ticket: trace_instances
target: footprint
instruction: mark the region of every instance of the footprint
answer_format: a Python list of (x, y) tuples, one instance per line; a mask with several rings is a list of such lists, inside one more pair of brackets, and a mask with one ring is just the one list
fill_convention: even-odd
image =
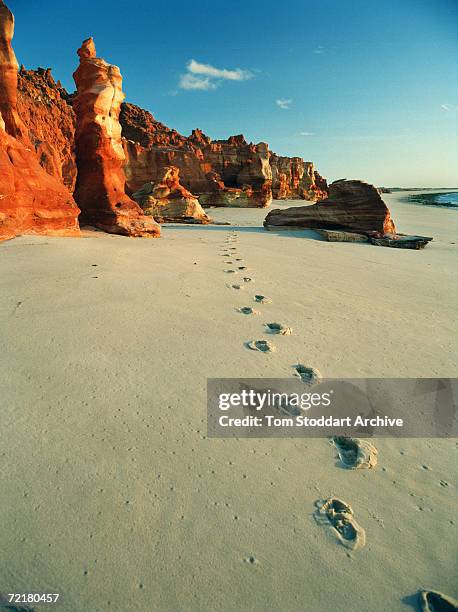
[(224, 261), (225, 264), (229, 264), (230, 265), (234, 263), (231, 261)]
[(231, 269), (227, 269), (223, 271), (226, 273), (236, 273), (236, 271)]
[(318, 524), (330, 524), (338, 538), (344, 546), (353, 550), (361, 548), (365, 545), (365, 530), (358, 524), (354, 518), (352, 508), (345, 502), (337, 498), (331, 498), (315, 501), (316, 510), (314, 516)]
[(268, 297), (261, 295), (255, 295), (254, 297), (254, 301), (258, 303), (269, 304), (267, 303), (272, 303), (272, 299)]
[(246, 346), (252, 350), (254, 350), (266, 353), (270, 352), (274, 352), (276, 349), (269, 341), (259, 340), (255, 341), (251, 341), (246, 343)]
[(248, 277), (243, 277), (243, 281), (246, 282), (252, 282), (253, 280), (252, 278)]
[(249, 269), (245, 266), (240, 266), (239, 265), (238, 270), (246, 270)]
[(292, 328), (281, 325), (283, 324), (275, 323), (266, 323), (265, 326), (267, 327), (268, 333), (274, 334), (287, 335), (291, 335), (292, 333)]
[(296, 371), (296, 375), (299, 376), (304, 383), (311, 386), (317, 384), (322, 377), (320, 372), (316, 368), (310, 367), (305, 366), (301, 364), (298, 364), (293, 366)]
[(356, 438), (345, 437), (341, 436), (333, 436), (332, 441), (338, 452), (340, 460), (345, 468), (350, 469), (356, 469), (363, 468), (372, 469), (377, 463), (377, 458), (378, 450), (370, 442)]
[(456, 612), (458, 608), (458, 601), (440, 592), (431, 590), (430, 591), (424, 590), (419, 591), (420, 601), (420, 608), (421, 612)]
[(231, 288), (237, 290), (243, 290), (244, 288), (244, 287), (238, 284), (226, 284), (226, 287)]
[(256, 310), (250, 307), (242, 307), (237, 309), (238, 312), (248, 315), (257, 315), (261, 314)]

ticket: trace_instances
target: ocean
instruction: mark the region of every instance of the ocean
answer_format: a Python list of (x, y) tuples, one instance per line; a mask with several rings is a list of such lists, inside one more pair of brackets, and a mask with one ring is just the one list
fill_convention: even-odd
[(417, 204), (431, 206), (453, 208), (458, 208), (458, 191), (453, 192), (425, 193), (408, 196), (407, 200), (412, 203)]

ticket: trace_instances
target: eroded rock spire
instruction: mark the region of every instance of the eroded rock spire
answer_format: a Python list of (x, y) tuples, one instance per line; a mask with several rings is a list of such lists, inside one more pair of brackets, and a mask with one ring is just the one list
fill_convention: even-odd
[(80, 64), (73, 76), (77, 87), (77, 94), (73, 102), (77, 120), (75, 139), (78, 172), (75, 197), (81, 209), (81, 222), (93, 225), (111, 233), (117, 233), (132, 236), (156, 237), (160, 235), (160, 227), (151, 216), (145, 216), (138, 204), (125, 194), (125, 177), (123, 167), (125, 156), (121, 140), (121, 126), (119, 122), (120, 106), (125, 97), (122, 88), (122, 78), (119, 68), (97, 57), (93, 39), (89, 38), (83, 42), (78, 52)]

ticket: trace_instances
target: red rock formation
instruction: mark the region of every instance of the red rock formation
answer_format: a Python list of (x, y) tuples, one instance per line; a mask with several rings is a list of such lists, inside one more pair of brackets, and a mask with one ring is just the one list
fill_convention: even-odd
[(128, 197), (125, 191), (125, 177), (123, 169), (125, 157), (121, 141), (121, 127), (119, 121), (120, 107), (124, 97), (122, 89), (122, 77), (118, 68), (97, 57), (94, 43), (91, 37), (84, 42), (78, 52), (80, 64), (73, 76), (77, 87), (77, 93), (73, 101), (73, 107), (77, 118), (75, 139), (78, 172), (75, 197), (81, 209), (81, 221), (98, 227), (108, 232), (132, 236), (156, 237), (160, 235), (160, 227), (152, 217), (145, 216), (138, 204)]
[(122, 126), (122, 136), (127, 140), (131, 140), (140, 144), (144, 147), (158, 146), (171, 147), (182, 147), (186, 142), (186, 138), (173, 129), (169, 128), (155, 119), (152, 114), (133, 104), (124, 103), (121, 105), (120, 118), (120, 122)]
[[(199, 195), (200, 202), (206, 206), (246, 206), (261, 207), (268, 206), (272, 200), (272, 193), (278, 199), (297, 198), (317, 200), (327, 196), (327, 184), (314, 169), (313, 164), (298, 158), (280, 157), (271, 153), (265, 143), (249, 144), (242, 135), (232, 136), (226, 140), (214, 141), (197, 129), (187, 138), (161, 124), (149, 113), (131, 104), (123, 104), (121, 118), (126, 156), (127, 160), (125, 170), (129, 189), (136, 190), (147, 181), (156, 180), (162, 167), (172, 164), (180, 168), (182, 182), (189, 189)], [(213, 179), (216, 174), (218, 178), (216, 187)]]
[[(120, 118), (125, 139), (124, 145), (127, 161), (125, 167), (128, 188), (133, 192), (147, 182), (157, 181), (164, 166), (173, 165), (180, 168), (182, 185), (199, 195), (200, 201), (207, 206), (242, 206), (265, 207), (271, 202), (271, 170), (269, 162), (270, 153), (265, 142), (257, 145), (246, 142), (243, 135), (233, 136), (227, 140), (213, 141), (200, 130), (194, 130), (189, 138), (185, 138), (177, 132), (156, 121), (150, 113), (130, 104), (123, 104)], [(212, 178), (214, 174), (218, 175), (219, 187), (216, 189)]]
[(79, 235), (78, 216), (79, 210), (69, 192), (59, 181), (47, 174), (40, 165), (28, 136), (26, 127), (19, 117), (17, 106), (17, 73), (18, 65), (11, 43), (14, 32), (14, 18), (2, 0), (0, 0), (0, 240), (13, 237), (22, 233), (73, 235)]
[(179, 169), (173, 166), (163, 167), (160, 177), (157, 182), (150, 182), (146, 184), (139, 190), (133, 194), (133, 198), (139, 203), (145, 213), (152, 216), (160, 222), (189, 222), (206, 224), (211, 221), (202, 208), (196, 196), (191, 193), (180, 184)]
[[(289, 198), (319, 199), (327, 195), (327, 183), (312, 169), (314, 165), (299, 158), (279, 157), (269, 151), (267, 145), (247, 143), (243, 135), (233, 136), (226, 140), (214, 141), (197, 129), (187, 138), (159, 122), (148, 112), (132, 104), (121, 104), (120, 121), (122, 128), (122, 142), (126, 159), (124, 167), (127, 194), (131, 194), (149, 182), (158, 182), (163, 168), (172, 165), (180, 168), (182, 185), (199, 195), (201, 203), (207, 206), (226, 206), (263, 207), (270, 203), (272, 196), (282, 199)], [(19, 111), (28, 128), (42, 165), (49, 173), (64, 181), (72, 189), (75, 183), (76, 167), (74, 152), (74, 137), (75, 115), (71, 107), (73, 99), (52, 77), (49, 70), (27, 71), (22, 68), (19, 77)]]
[(69, 101), (69, 96), (63, 87), (53, 79), (50, 69), (26, 70), (21, 66), (18, 84), (18, 111), (26, 126), (40, 162), (47, 172), (61, 181), (73, 192), (76, 181), (76, 163), (74, 151), (75, 115)]
[(329, 189), (327, 181), (324, 177), (322, 177), (318, 171), (314, 170), (314, 182), (315, 186), (314, 189), (317, 200), (324, 199), (328, 197), (329, 193)]
[(0, 0), (0, 114), (2, 115), (6, 132), (26, 145), (30, 145), (26, 127), (20, 119), (17, 108), (17, 99), (18, 63), (12, 45), (12, 41), (14, 34), (14, 17), (2, 0)]
[(291, 158), (272, 154), (270, 162), (272, 169), (272, 175), (273, 179), (272, 188), (274, 199), (291, 199), (298, 198), (309, 200), (319, 200), (325, 198), (328, 194), (326, 181), (314, 170), (314, 166), (312, 162), (304, 162), (303, 158), (295, 157)]
[[(196, 129), (187, 138), (159, 122), (148, 112), (132, 104), (123, 103), (121, 107), (120, 120), (122, 127), (122, 141), (126, 159), (124, 168), (127, 193), (131, 194), (147, 183), (159, 181), (163, 167), (174, 165), (180, 169), (182, 185), (198, 195), (202, 204), (208, 206), (267, 206), (271, 200), (271, 188), (275, 197), (281, 199), (290, 198), (319, 199), (327, 195), (326, 181), (313, 171), (313, 165), (298, 158), (279, 157), (269, 152), (266, 144), (254, 145), (246, 142), (242, 135), (231, 137), (227, 140), (213, 141), (200, 130)], [(59, 84), (55, 84), (48, 69), (35, 71), (21, 70), (19, 103), (21, 113), (30, 131), (34, 143), (39, 153), (40, 161), (47, 171), (55, 176), (62, 176), (67, 186), (74, 185), (76, 167), (73, 152), (74, 147), (73, 136), (75, 117), (71, 107), (72, 99)]]
[(396, 230), (388, 208), (382, 199), (377, 189), (372, 185), (356, 180), (340, 180), (332, 183), (329, 188), (329, 198), (312, 205), (272, 210), (267, 216), (264, 223), (265, 227), (283, 226), (339, 230), (374, 235), (394, 234)]

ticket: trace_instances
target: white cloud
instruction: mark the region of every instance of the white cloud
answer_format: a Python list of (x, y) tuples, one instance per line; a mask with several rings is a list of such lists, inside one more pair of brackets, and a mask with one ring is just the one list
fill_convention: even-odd
[(458, 111), (458, 105), (450, 104), (442, 104), (441, 107), (443, 110), (448, 111)]
[(207, 77), (199, 77), (189, 73), (187, 73), (180, 76), (179, 85), (180, 89), (191, 90), (211, 90), (216, 88), (218, 86), (214, 83)]
[(315, 133), (304, 131), (303, 131), (299, 133), (299, 135), (304, 136), (313, 136), (314, 134)]
[(200, 63), (191, 58), (187, 65), (187, 70), (192, 73), (218, 79), (238, 81), (242, 81), (250, 79), (253, 75), (250, 71), (237, 68), (232, 70), (224, 69), (219, 69), (208, 64)]
[(281, 99), (277, 99), (276, 102), (277, 106), (284, 110), (289, 110), (291, 105), (293, 101), (292, 99), (287, 99), (279, 98)]
[(179, 81), (179, 88), (187, 90), (213, 90), (217, 88), (222, 81), (246, 81), (254, 76), (252, 72), (238, 68), (230, 70), (217, 68), (209, 64), (204, 64), (192, 59), (186, 65), (187, 72), (181, 75)]
[(314, 54), (323, 54), (325, 51), (325, 47), (321, 45), (318, 45), (313, 51)]

